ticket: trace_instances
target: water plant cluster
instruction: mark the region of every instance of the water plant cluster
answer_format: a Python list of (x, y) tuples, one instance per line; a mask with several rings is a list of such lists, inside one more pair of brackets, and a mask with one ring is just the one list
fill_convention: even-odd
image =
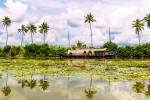
[(66, 76), (66, 77), (70, 76), (74, 76), (78, 75), (79, 77), (77, 78), (91, 78), (91, 77), (96, 80), (101, 78), (105, 80), (112, 81), (148, 81), (150, 78), (150, 62), (146, 60), (144, 61), (130, 60), (132, 61), (126, 60), (122, 61), (110, 60), (103, 60), (103, 61), (91, 59), (92, 60), (88, 59), (87, 60), (79, 59), (77, 60), (73, 59), (67, 60), (69, 59), (55, 59), (45, 60), (23, 59), (14, 59), (10, 60), (0, 60), (0, 70), (3, 71), (12, 71), (12, 75), (15, 77), (20, 78), (23, 76), (38, 75), (60, 76)]

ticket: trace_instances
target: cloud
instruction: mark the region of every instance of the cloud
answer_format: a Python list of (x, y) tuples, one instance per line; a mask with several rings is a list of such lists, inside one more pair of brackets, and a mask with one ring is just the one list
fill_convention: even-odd
[[(31, 23), (32, 23), (38, 26), (39, 25), (44, 21), (46, 21), (50, 26), (50, 30), (47, 35), (46, 40), (49, 44), (67, 46), (67, 36), (68, 30), (70, 33), (71, 40), (71, 44), (75, 44), (77, 40), (80, 40), (84, 42), (88, 45), (90, 45), (90, 34), (89, 25), (88, 23), (84, 23), (84, 17), (87, 13), (91, 12), (94, 14), (96, 21), (98, 22), (92, 23), (94, 46), (99, 46), (108, 41), (108, 28), (110, 27), (112, 35), (112, 39), (114, 43), (121, 44), (136, 44), (138, 43), (138, 39), (131, 25), (133, 20), (137, 19), (138, 18), (142, 19), (150, 10), (150, 1), (148, 0), (110, 0), (68, 0), (43, 0), (35, 0), (6, 0), (8, 1), (4, 2), (5, 7), (1, 6), (3, 4), (0, 4), (0, 11), (1, 14), (0, 19), (1, 19), (5, 16), (9, 16), (12, 20), (13, 22), (11, 26), (10, 28), (9, 26), (9, 34), (11, 34), (14, 36), (10, 37), (14, 39), (14, 42), (12, 39), (11, 44), (13, 45), (17, 45), (15, 41), (15, 39), (19, 41), (20, 37), (18, 35), (17, 30), (20, 26), (21, 24), (25, 24), (27, 25)], [(142, 40), (142, 44), (143, 43), (149, 42), (150, 35), (149, 34), (150, 30), (145, 27), (145, 29), (141, 35)], [(34, 41), (37, 43), (42, 43), (43, 41), (43, 35), (42, 35), (38, 33), (34, 35)], [(0, 43), (5, 43), (6, 33), (5, 35), (5, 30), (1, 26), (0, 32), (4, 33), (0, 37)], [(30, 34), (29, 32), (25, 37), (25, 43), (31, 43)]]

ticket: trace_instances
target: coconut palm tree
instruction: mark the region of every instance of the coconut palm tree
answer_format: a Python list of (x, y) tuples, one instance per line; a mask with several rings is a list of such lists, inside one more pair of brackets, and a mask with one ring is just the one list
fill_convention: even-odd
[(141, 22), (141, 20), (137, 19), (134, 21), (133, 22), (132, 27), (135, 28), (135, 31), (139, 38), (139, 46), (140, 44), (140, 31), (142, 34), (142, 30), (144, 30), (144, 22)]
[(35, 25), (31, 24), (28, 26), (28, 31), (30, 31), (31, 35), (32, 43), (33, 45), (33, 34), (36, 33), (37, 27)]
[(48, 32), (49, 28), (49, 25), (45, 22), (43, 22), (39, 27), (40, 31), (39, 29), (39, 32), (44, 35), (44, 44), (45, 42), (45, 36)]
[(90, 13), (86, 15), (85, 18), (85, 23), (87, 23), (88, 22), (90, 26), (91, 36), (91, 47), (93, 47), (93, 44), (92, 35), (93, 37), (91, 24), (93, 22), (96, 22), (96, 19), (94, 19), (94, 15), (93, 15)]
[(28, 30), (27, 26), (26, 26), (22, 24), (21, 26), (22, 27), (18, 29), (18, 32), (23, 34), (22, 35), (21, 46), (22, 46), (24, 36), (26, 35), (24, 34), (28, 32)]
[(7, 47), (8, 39), (8, 28), (11, 24), (11, 19), (10, 18), (6, 16), (5, 18), (4, 16), (4, 19), (2, 21), (3, 26), (6, 28), (7, 37), (6, 41), (6, 45)]
[(147, 14), (145, 18), (144, 19), (147, 23), (147, 27), (150, 28), (150, 14)]

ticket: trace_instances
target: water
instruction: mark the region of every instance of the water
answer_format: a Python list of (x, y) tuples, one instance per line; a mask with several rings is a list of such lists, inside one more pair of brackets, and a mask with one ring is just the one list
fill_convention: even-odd
[[(0, 84), (0, 100), (150, 100), (150, 83), (149, 81), (145, 81), (137, 82), (132, 80), (128, 81), (111, 81), (103, 79), (98, 77), (95, 78), (95, 74), (100, 73), (98, 72), (94, 74), (87, 74), (87, 73), (91, 73), (91, 71), (86, 69), (82, 68), (82, 70), (77, 69), (76, 67), (72, 69), (68, 69), (64, 63), (58, 61), (64, 67), (57, 66), (57, 68), (55, 64), (52, 64), (52, 60), (48, 61), (51, 64), (47, 65), (46, 61), (48, 60), (10, 60), (2, 59), (0, 64), (1, 75)], [(41, 67), (40, 68), (41, 64), (40, 62), (44, 63), (44, 66), (49, 66), (47, 67)], [(93, 63), (92, 59), (88, 61), (92, 63)], [(25, 67), (27, 63), (31, 65), (29, 67), (29, 65)], [(36, 64), (36, 68), (32, 66)], [(76, 64), (81, 65), (77, 62), (76, 60)], [(74, 64), (73, 60), (71, 64)], [(57, 65), (59, 65), (56, 60)], [(83, 71), (86, 72), (86, 73), (83, 73)], [(79, 61), (82, 62), (82, 60)], [(96, 63), (98, 62), (94, 61)], [(65, 72), (62, 71), (65, 70)], [(85, 77), (80, 77), (83, 76)]]

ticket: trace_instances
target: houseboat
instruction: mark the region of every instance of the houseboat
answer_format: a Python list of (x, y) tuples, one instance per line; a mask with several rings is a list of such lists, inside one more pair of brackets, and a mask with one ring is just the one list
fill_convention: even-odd
[(106, 57), (110, 56), (109, 57), (114, 55), (110, 52), (107, 52), (107, 48), (103, 48), (105, 49), (80, 49), (72, 50), (68, 50), (67, 56), (74, 57), (86, 57), (84, 56), (89, 57)]

